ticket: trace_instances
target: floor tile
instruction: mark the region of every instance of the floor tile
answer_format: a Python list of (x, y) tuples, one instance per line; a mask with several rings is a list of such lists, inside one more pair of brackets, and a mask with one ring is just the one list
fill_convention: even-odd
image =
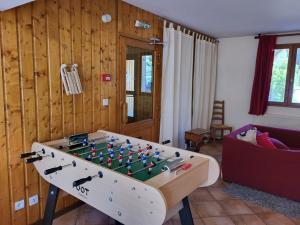
[(204, 218), (202, 219), (205, 225), (235, 225), (233, 221), (228, 217), (211, 217), (209, 218)]
[(204, 222), (200, 219), (194, 219), (194, 225), (204, 225)]
[(245, 201), (244, 201), (247, 206), (255, 213), (263, 213), (272, 212), (272, 210), (268, 208), (262, 207), (260, 205), (253, 203)]
[(214, 199), (210, 193), (206, 188), (199, 188), (197, 189), (193, 192), (191, 193), (189, 197), (190, 201), (195, 202), (208, 201), (214, 200)]
[(234, 215), (249, 214), (253, 214), (253, 212), (251, 210), (243, 201), (239, 200), (228, 199), (226, 200), (219, 201), (219, 202), (224, 209), (226, 211), (227, 215)]
[(218, 216), (222, 216), (226, 215), (225, 211), (224, 210), (218, 202), (214, 201), (204, 201), (200, 203), (199, 203), (195, 206), (197, 211), (201, 218), (202, 217), (209, 217)]
[(285, 216), (277, 213), (264, 213), (262, 214), (258, 214), (259, 217), (268, 225), (295, 225), (295, 223), (291, 220)]
[(265, 224), (258, 216), (254, 215), (238, 215), (234, 216), (231, 216), (231, 218), (235, 225), (265, 225)]
[(213, 197), (216, 200), (220, 200), (230, 199), (234, 198), (229, 195), (224, 191), (224, 187), (210, 187), (208, 188), (207, 188), (209, 192)]

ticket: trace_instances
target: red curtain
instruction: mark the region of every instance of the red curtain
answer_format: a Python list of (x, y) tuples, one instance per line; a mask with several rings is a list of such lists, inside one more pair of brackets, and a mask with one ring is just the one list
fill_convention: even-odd
[(259, 40), (256, 62), (255, 74), (252, 89), (251, 101), (250, 106), (249, 114), (256, 115), (264, 115), (267, 109), (270, 86), (272, 73), (272, 69), (274, 56), (274, 51), (276, 44), (276, 36), (267, 35), (269, 36), (261, 36)]

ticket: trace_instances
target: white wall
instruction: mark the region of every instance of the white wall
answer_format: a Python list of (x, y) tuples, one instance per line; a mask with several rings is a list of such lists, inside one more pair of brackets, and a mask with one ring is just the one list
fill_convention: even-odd
[[(300, 129), (300, 109), (296, 108), (274, 107), (269, 107), (265, 115), (263, 116), (254, 116), (248, 114), (250, 103), (251, 93), (254, 75), (256, 57), (258, 42), (259, 41), (252, 36), (246, 36), (248, 37), (225, 38), (219, 40), (218, 67), (216, 99), (221, 100), (225, 100), (225, 123), (234, 126), (235, 129), (249, 123), (259, 124), (287, 128)], [(300, 43), (300, 36), (295, 36), (291, 37), (284, 37), (278, 38), (277, 42), (278, 44), (289, 43)]]

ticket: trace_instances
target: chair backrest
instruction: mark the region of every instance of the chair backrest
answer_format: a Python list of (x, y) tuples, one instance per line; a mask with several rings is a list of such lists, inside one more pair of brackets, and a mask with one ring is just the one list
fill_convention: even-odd
[(212, 120), (212, 124), (224, 124), (224, 117), (225, 103), (223, 99), (223, 101), (217, 100), (214, 101), (213, 109)]

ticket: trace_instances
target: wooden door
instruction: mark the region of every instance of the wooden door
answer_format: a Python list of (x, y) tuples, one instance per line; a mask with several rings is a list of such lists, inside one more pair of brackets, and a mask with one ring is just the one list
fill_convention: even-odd
[(120, 70), (119, 82), (120, 96), (119, 94), (120, 104), (119, 108), (120, 116), (120, 131), (124, 134), (148, 140), (156, 141), (157, 138), (158, 128), (157, 124), (159, 120), (158, 110), (159, 104), (154, 103), (160, 101), (160, 97), (158, 85), (159, 80), (156, 67), (157, 61), (157, 51), (155, 47), (147, 42), (120, 36), (120, 56), (119, 60)]

